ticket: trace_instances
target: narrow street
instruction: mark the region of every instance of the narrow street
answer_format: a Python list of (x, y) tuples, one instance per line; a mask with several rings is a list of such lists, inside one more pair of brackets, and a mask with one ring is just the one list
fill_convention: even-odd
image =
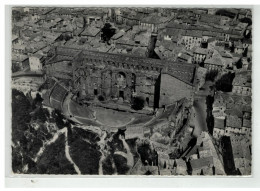
[(206, 98), (199, 98), (199, 99), (194, 101), (193, 108), (195, 112), (196, 115), (195, 122), (194, 136), (198, 137), (201, 133), (203, 131), (208, 131), (206, 120), (207, 115), (206, 110)]
[(152, 35), (150, 41), (148, 48), (148, 56), (149, 58), (153, 58), (158, 59), (158, 57), (155, 53), (154, 51), (157, 39), (157, 36)]
[(207, 110), (206, 99), (208, 95), (209, 95), (213, 96), (213, 92), (210, 87), (213, 85), (212, 82), (206, 82), (203, 87), (203, 90), (201, 90), (195, 93), (194, 97), (193, 108), (196, 116), (195, 121), (194, 137), (195, 135), (196, 137), (200, 135), (202, 131), (208, 131), (207, 122), (206, 123), (207, 117)]

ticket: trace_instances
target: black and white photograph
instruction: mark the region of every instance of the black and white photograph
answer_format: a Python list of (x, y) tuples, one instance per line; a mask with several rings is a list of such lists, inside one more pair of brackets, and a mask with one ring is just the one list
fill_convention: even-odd
[(252, 39), (253, 13), (251, 8), (209, 7), (184, 8), (171, 6), (167, 7), (96, 6), (92, 7), (74, 6), (27, 6), (11, 6), (11, 38), (10, 89), (11, 167), (12, 173), (18, 175), (119, 175), (168, 176), (252, 176), (252, 138), (253, 133), (252, 118), (252, 68), (254, 64), (252, 57)]

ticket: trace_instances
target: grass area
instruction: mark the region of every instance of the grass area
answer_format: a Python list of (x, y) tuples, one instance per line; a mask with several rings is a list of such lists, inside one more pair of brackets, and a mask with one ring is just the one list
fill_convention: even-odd
[(75, 102), (76, 101), (71, 100), (69, 103), (70, 112), (75, 116), (87, 118), (92, 119), (94, 118), (93, 111), (88, 108), (82, 106)]
[(131, 124), (131, 125), (138, 124), (142, 124), (147, 122), (153, 118), (153, 116), (142, 115), (137, 117), (136, 118)]
[(134, 115), (128, 112), (122, 112), (110, 109), (108, 109), (96, 107), (95, 109), (96, 113), (96, 116), (97, 120), (106, 125), (113, 127), (121, 126), (130, 122), (133, 117), (134, 119)]
[(85, 125), (90, 125), (99, 127), (100, 125), (100, 124), (92, 120), (88, 119), (81, 118), (75, 117), (79, 122)]

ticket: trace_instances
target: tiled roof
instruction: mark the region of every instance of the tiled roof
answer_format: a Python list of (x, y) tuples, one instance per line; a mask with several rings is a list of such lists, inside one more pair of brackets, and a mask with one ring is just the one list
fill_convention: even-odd
[(123, 36), (125, 33), (125, 32), (121, 30), (110, 38), (113, 40), (116, 40)]
[(214, 32), (210, 31), (203, 31), (202, 33), (202, 37), (203, 36), (216, 37), (218, 35)]
[(202, 22), (209, 23), (220, 24), (221, 17), (216, 15), (202, 14), (200, 18), (200, 22)]
[(147, 48), (145, 47), (133, 47), (131, 54), (142, 57), (146, 56), (147, 50)]
[(242, 108), (237, 105), (236, 107), (232, 107), (232, 108), (226, 110), (225, 113), (228, 115), (232, 116), (236, 116), (240, 118), (244, 117), (243, 116), (243, 113), (241, 109)]
[(175, 159), (175, 161), (177, 168), (181, 166), (183, 167), (187, 167), (186, 164), (186, 162), (182, 159)]
[(225, 129), (225, 119), (215, 118), (214, 119), (214, 128)]
[(194, 53), (196, 54), (200, 54), (207, 55), (209, 53), (209, 49), (206, 49), (198, 47), (194, 49)]
[(166, 28), (165, 32), (163, 33), (166, 35), (172, 36), (176, 36), (182, 34), (186, 33), (185, 32), (184, 30), (171, 28)]
[(242, 135), (232, 134), (230, 136), (231, 143), (233, 154), (234, 159), (239, 158), (245, 158), (251, 160), (251, 157), (250, 148), (249, 148), (251, 144), (250, 140), (245, 136)]
[(12, 35), (12, 41), (16, 40), (17, 38), (18, 40), (18, 36), (13, 34)]
[(239, 128), (243, 127), (242, 126), (242, 122), (241, 118), (240, 118), (237, 116), (227, 116), (227, 122), (226, 122), (228, 127)]
[(184, 53), (179, 53), (178, 56), (178, 58), (180, 58), (187, 61), (192, 58), (192, 57)]
[(238, 86), (247, 87), (251, 87), (251, 82), (252, 82), (251, 78), (251, 74), (248, 72), (245, 72), (241, 73), (237, 73), (232, 83), (233, 86)]
[(182, 35), (184, 36), (188, 36), (197, 37), (201, 38), (202, 36), (202, 31), (196, 30), (186, 30), (184, 34)]
[(192, 170), (197, 170), (205, 168), (209, 167), (207, 168), (213, 167), (214, 163), (213, 162), (213, 156), (208, 157), (202, 158), (191, 160), (190, 163)]
[(140, 33), (135, 35), (134, 39), (135, 43), (136, 41), (140, 42), (140, 45), (143, 46), (148, 46), (150, 41), (151, 33), (147, 32), (145, 33)]
[(252, 44), (252, 39), (243, 39), (243, 43), (248, 44)]
[(141, 19), (142, 24), (143, 23), (158, 24), (164, 23), (168, 21), (169, 21), (170, 18), (168, 17), (161, 17), (157, 15), (150, 15), (146, 17)]
[(81, 35), (86, 36), (90, 36), (95, 37), (100, 31), (100, 29), (95, 27), (87, 27), (81, 34)]
[(206, 59), (204, 63), (207, 64), (215, 65), (222, 66), (224, 65), (223, 60), (221, 58), (217, 57), (213, 57), (209, 59)]
[(28, 59), (28, 56), (23, 54), (12, 54), (12, 61), (22, 62), (27, 59)]
[(240, 42), (235, 41), (234, 44), (235, 48), (241, 48), (242, 49), (243, 48), (243, 44)]
[(11, 46), (13, 47), (12, 48), (16, 50), (25, 50), (26, 46), (25, 44), (19, 45), (20, 44), (15, 44)]
[(251, 128), (252, 124), (251, 123), (251, 119), (243, 119), (243, 125), (241, 126)]

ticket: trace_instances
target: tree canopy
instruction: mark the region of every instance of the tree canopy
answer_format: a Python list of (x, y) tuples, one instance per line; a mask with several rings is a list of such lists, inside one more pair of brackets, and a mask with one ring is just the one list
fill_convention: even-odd
[(235, 74), (233, 73), (229, 73), (231, 72), (224, 74), (218, 81), (217, 79), (216, 85), (216, 89), (219, 91), (227, 92), (231, 92), (232, 90), (232, 83), (235, 76)]
[(105, 23), (104, 27), (101, 29), (102, 35), (101, 33), (101, 38), (103, 41), (108, 43), (111, 38), (115, 33), (115, 30), (110, 23)]
[(133, 108), (131, 109), (138, 110), (142, 110), (144, 107), (144, 102), (145, 102), (143, 98), (141, 97), (134, 97), (132, 103), (131, 107)]

